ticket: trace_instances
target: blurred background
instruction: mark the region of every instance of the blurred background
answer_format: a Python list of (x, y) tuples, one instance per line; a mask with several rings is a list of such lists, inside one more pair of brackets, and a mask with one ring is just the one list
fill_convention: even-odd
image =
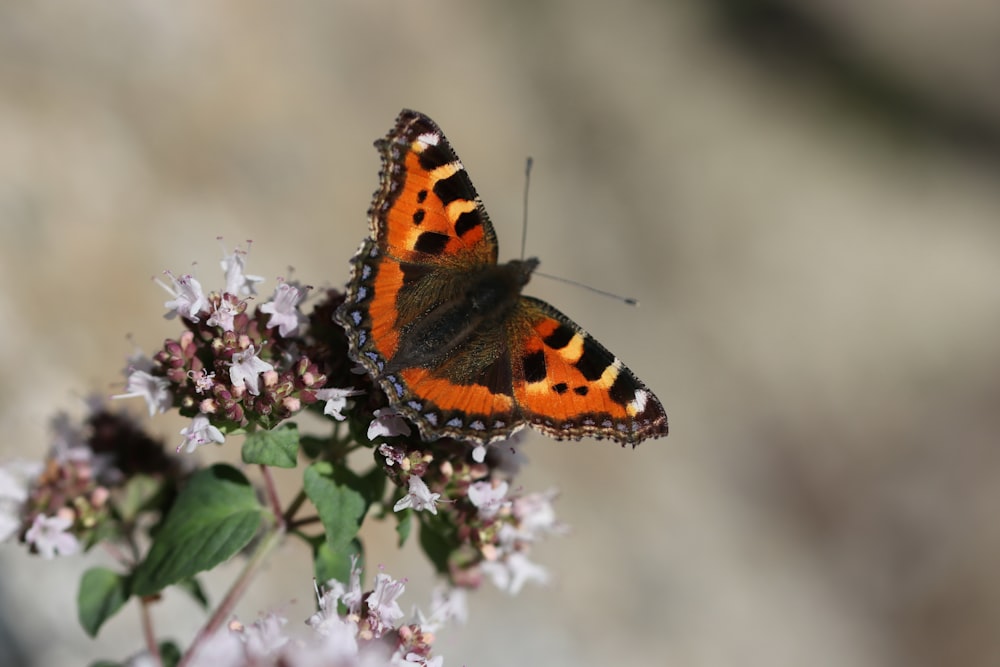
[[(495, 222), (504, 260), (519, 254), (524, 157), (535, 157), (527, 251), (542, 259), (542, 270), (640, 299), (637, 309), (537, 277), (527, 289), (572, 316), (626, 362), (658, 394), (671, 416), (671, 436), (627, 451), (601, 442), (565, 443), (529, 436), (524, 488), (561, 488), (558, 510), (573, 532), (532, 552), (555, 576), (550, 587), (529, 586), (514, 599), (487, 586), (471, 597), (468, 625), (439, 632), (438, 651), (449, 665), (909, 666), (996, 665), (1000, 659), (1000, 436), (1000, 4), (991, 1), (791, 0), (464, 2), (5, 2), (0, 5), (0, 308), (5, 322), (0, 347), (0, 459), (42, 456), (49, 443), (48, 419), (59, 409), (82, 415), (84, 395), (115, 393), (133, 340), (149, 353), (178, 329), (161, 318), (166, 294), (149, 279), (164, 269), (195, 272), (207, 288), (220, 286), (218, 235), (228, 249), (252, 238), (248, 270), (268, 278), (265, 294), (288, 272), (314, 286), (342, 285), (367, 226), (365, 212), (377, 183), (378, 159), (371, 142), (386, 133), (402, 106), (425, 111), (441, 125), (460, 154)], [(47, 563), (9, 544), (0, 549), (0, 626), (17, 665), (75, 665), (99, 656), (120, 659), (142, 648), (135, 607), (128, 607), (89, 642), (75, 620), (75, 591), (83, 569), (110, 561), (99, 553)], [(295, 622), (313, 611), (308, 554), (291, 543), (271, 562), (267, 578), (237, 610), (243, 621), (276, 607)], [(403, 607), (428, 601), (430, 567), (413, 548), (397, 554), (391, 525), (368, 532), (369, 558), (410, 581)], [(159, 631), (186, 646), (205, 616), (178, 592), (155, 610)], [(216, 601), (240, 568), (233, 562), (207, 584)], [(149, 426), (173, 445), (183, 424), (161, 416)], [(237, 442), (207, 455), (238, 461)]]

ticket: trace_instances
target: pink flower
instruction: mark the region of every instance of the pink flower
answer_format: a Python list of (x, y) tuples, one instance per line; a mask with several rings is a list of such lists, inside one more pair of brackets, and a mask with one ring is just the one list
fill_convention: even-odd
[(224, 436), (218, 428), (211, 424), (207, 416), (203, 414), (199, 414), (193, 418), (192, 423), (180, 431), (185, 439), (179, 447), (177, 451), (186, 447), (187, 453), (191, 453), (200, 446), (213, 442), (220, 444), (224, 442)]
[(471, 503), (478, 508), (480, 517), (487, 519), (494, 517), (506, 503), (504, 499), (508, 490), (508, 485), (507, 481), (501, 481), (495, 485), (487, 481), (481, 481), (471, 484), (468, 490), (468, 498)]
[(73, 526), (73, 520), (67, 516), (58, 514), (51, 517), (39, 514), (35, 518), (25, 537), (25, 541), (36, 549), (43, 558), (52, 559), (56, 554), (66, 556), (75, 554), (79, 549), (80, 545), (76, 537), (67, 531)]
[(250, 241), (248, 241), (246, 250), (236, 249), (230, 254), (225, 254), (220, 262), (220, 266), (224, 272), (226, 281), (225, 292), (235, 296), (248, 296), (257, 295), (255, 284), (264, 281), (264, 277), (251, 275), (245, 273), (246, 258), (249, 252)]
[(402, 416), (392, 408), (382, 408), (375, 411), (374, 416), (375, 416), (368, 429), (367, 436), (370, 441), (380, 437), (391, 437), (399, 435), (410, 436), (411, 430)]
[(163, 272), (172, 280), (172, 287), (157, 279), (157, 283), (175, 297), (172, 300), (165, 302), (164, 306), (170, 310), (167, 315), (168, 319), (179, 315), (195, 323), (200, 322), (199, 313), (209, 305), (206, 297), (199, 282), (189, 274), (177, 278), (172, 272), (167, 271)]
[(277, 327), (280, 336), (287, 337), (297, 332), (301, 320), (304, 319), (297, 307), (302, 297), (302, 290), (287, 283), (283, 282), (276, 287), (274, 297), (268, 302), (259, 307), (260, 312), (271, 315), (266, 326), (270, 328)]
[(416, 511), (427, 510), (432, 514), (437, 515), (436, 503), (440, 497), (440, 493), (431, 493), (425, 482), (421, 478), (416, 475), (409, 476), (409, 492), (398, 501), (393, 508), (394, 513), (410, 507)]
[(259, 395), (259, 375), (266, 372), (275, 370), (271, 364), (260, 359), (252, 343), (247, 349), (233, 354), (230, 364), (230, 378), (234, 387), (245, 387), (248, 392), (253, 395)]
[(343, 421), (346, 417), (341, 413), (347, 406), (347, 398), (351, 396), (362, 394), (362, 391), (353, 389), (327, 388), (315, 392), (317, 399), (325, 401), (324, 414), (332, 417), (338, 421)]
[(395, 622), (402, 618), (404, 614), (396, 600), (405, 590), (404, 582), (392, 579), (388, 574), (380, 573), (375, 576), (375, 588), (366, 600), (369, 611), (369, 621), (376, 637), (380, 636), (388, 629), (392, 628)]
[(143, 370), (134, 370), (127, 376), (125, 393), (112, 396), (111, 399), (118, 399), (140, 397), (146, 401), (150, 417), (154, 416), (157, 412), (164, 413), (172, 406), (173, 396), (169, 389), (170, 383), (166, 378), (155, 376)]

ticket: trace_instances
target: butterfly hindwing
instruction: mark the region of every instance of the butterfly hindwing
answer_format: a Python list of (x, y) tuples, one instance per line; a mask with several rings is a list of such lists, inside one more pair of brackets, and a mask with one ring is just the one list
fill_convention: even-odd
[(546, 302), (530, 297), (522, 297), (518, 312), (511, 320), (512, 336), (521, 341), (518, 354), (514, 355), (514, 394), (520, 415), (534, 427), (557, 439), (578, 438), (584, 435), (617, 440), (623, 443), (636, 444), (645, 438), (667, 434), (666, 414), (658, 400), (622, 362), (574, 322)]

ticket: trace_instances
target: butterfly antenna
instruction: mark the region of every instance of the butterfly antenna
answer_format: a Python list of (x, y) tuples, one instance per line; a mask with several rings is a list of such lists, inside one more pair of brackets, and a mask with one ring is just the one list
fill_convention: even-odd
[(523, 260), (525, 256), (528, 213), (528, 201), (529, 195), (530, 177), (533, 164), (533, 158), (529, 155), (526, 159), (524, 192), (523, 199), (522, 232), (522, 245), (520, 258)]
[(639, 302), (634, 298), (621, 296), (621, 295), (599, 289), (587, 284), (570, 279), (542, 272), (535, 270), (534, 275), (543, 277), (582, 288), (588, 291), (617, 300), (627, 305), (638, 306)]

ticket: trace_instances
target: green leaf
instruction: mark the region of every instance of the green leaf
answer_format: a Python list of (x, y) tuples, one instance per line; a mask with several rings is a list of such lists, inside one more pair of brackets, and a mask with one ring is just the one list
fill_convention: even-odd
[(396, 531), (398, 535), (398, 545), (401, 549), (407, 540), (412, 528), (412, 524), (413, 512), (408, 509), (401, 512), (395, 513), (398, 518), (398, 522), (396, 527)]
[(341, 552), (356, 536), (367, 507), (364, 497), (357, 491), (335, 479), (334, 468), (329, 462), (317, 462), (306, 468), (304, 476), (304, 491), (315, 506), (325, 530), (327, 543), (332, 550)]
[(200, 583), (197, 579), (192, 577), (192, 578), (178, 582), (177, 586), (191, 596), (203, 609), (208, 610), (209, 606), (209, 600)]
[(129, 598), (129, 578), (106, 568), (96, 567), (85, 572), (81, 580), (77, 598), (78, 619), (85, 632), (91, 637), (95, 637), (103, 624), (123, 607)]
[(327, 542), (316, 540), (314, 554), (314, 576), (318, 582), (324, 583), (332, 579), (337, 580), (345, 584), (349, 582), (352, 555), (359, 555), (359, 565), (363, 565), (363, 548), (359, 540), (354, 540), (345, 548), (336, 551), (332, 550)]
[(256, 431), (247, 435), (242, 448), (242, 459), (244, 463), (266, 465), (282, 468), (296, 468), (299, 443), (298, 431), (296, 424), (287, 424), (273, 430), (265, 431)]
[(439, 573), (448, 575), (449, 569), (449, 558), (455, 547), (454, 541), (447, 538), (446, 533), (450, 532), (449, 527), (441, 521), (425, 520), (420, 525), (419, 540), (421, 547)]
[(330, 449), (331, 443), (329, 438), (322, 438), (315, 436), (308, 435), (300, 437), (300, 446), (303, 452), (308, 458), (313, 459), (319, 458), (322, 453)]
[(182, 490), (157, 535), (148, 555), (135, 571), (132, 593), (139, 595), (152, 595), (171, 585), (211, 568), (235, 555), (253, 538), (260, 526), (264, 512), (246, 478), (236, 469), (221, 463), (192, 475)]
[(147, 475), (140, 474), (133, 477), (128, 480), (121, 495), (121, 499), (117, 506), (123, 520), (129, 522), (133, 521), (140, 512), (152, 506), (163, 487), (163, 482)]
[(175, 667), (179, 663), (182, 656), (181, 649), (173, 642), (169, 641), (165, 641), (158, 644), (162, 663), (162, 667)]
[(364, 485), (361, 491), (365, 495), (368, 505), (379, 501), (384, 497), (387, 480), (387, 476), (381, 466), (375, 466), (361, 478)]

